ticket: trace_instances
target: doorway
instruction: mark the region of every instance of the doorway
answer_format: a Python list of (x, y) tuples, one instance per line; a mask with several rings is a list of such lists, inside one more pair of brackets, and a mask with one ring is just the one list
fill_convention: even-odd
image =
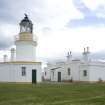
[(33, 69), (32, 72), (32, 82), (33, 84), (37, 82), (36, 79), (37, 70)]
[(58, 72), (58, 82), (61, 82), (61, 72)]

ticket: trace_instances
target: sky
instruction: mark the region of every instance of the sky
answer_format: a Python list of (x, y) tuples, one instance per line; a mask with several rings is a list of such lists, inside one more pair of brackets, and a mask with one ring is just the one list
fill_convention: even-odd
[(0, 0), (0, 59), (5, 54), (9, 55), (9, 51), (11, 47), (13, 47), (15, 36), (19, 34), (19, 23), (24, 17), (24, 13), (27, 13), (30, 20), (33, 22), (34, 26), (34, 33), (37, 37), (38, 41), (38, 45), (36, 49), (37, 51), (37, 59), (44, 61), (47, 61), (57, 59), (65, 58), (67, 54), (68, 51), (72, 51), (72, 53), (75, 56), (82, 53), (83, 52), (83, 48), (88, 46), (90, 48), (90, 52), (94, 54), (94, 57), (104, 59), (105, 57), (105, 0)]

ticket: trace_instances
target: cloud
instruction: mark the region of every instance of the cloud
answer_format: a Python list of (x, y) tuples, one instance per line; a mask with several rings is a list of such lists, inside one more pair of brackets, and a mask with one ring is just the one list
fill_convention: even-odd
[(72, 51), (74, 53), (76, 52), (81, 53), (83, 52), (83, 48), (89, 46), (90, 48), (90, 52), (92, 53), (96, 53), (94, 52), (100, 51), (104, 49), (105, 49), (105, 47), (103, 46), (105, 42), (104, 40), (105, 38), (105, 34), (104, 36), (105, 31), (104, 27), (99, 28), (93, 27), (95, 28), (91, 27), (83, 27), (85, 28), (81, 27), (83, 28), (71, 28), (70, 30), (70, 28), (62, 30), (57, 31), (53, 31), (53, 33), (50, 33), (48, 37), (42, 36), (40, 35), (38, 42), (37, 51), (37, 55), (40, 56), (47, 58), (46, 57), (53, 59), (54, 58), (63, 58), (65, 57), (67, 52), (70, 51)]
[[(3, 50), (9, 48), (13, 43), (10, 38), (6, 37), (1, 37), (0, 40), (0, 50)], [(11, 40), (8, 40), (9, 39)]]
[[(90, 9), (92, 8), (87, 7), (85, 3), (81, 0), (73, 0), (73, 3), (77, 9), (79, 11), (83, 14), (84, 18), (78, 19), (74, 19), (70, 20), (67, 26), (70, 27), (82, 27), (86, 26), (84, 27), (89, 26), (95, 26), (93, 27), (101, 26), (105, 25), (105, 14), (103, 15), (104, 12), (102, 11), (105, 5), (103, 6), (104, 5), (100, 5), (94, 10)], [(100, 12), (101, 10), (101, 14)]]
[(94, 11), (95, 9), (96, 11), (96, 7), (97, 8), (101, 5), (105, 6), (105, 0), (82, 0), (88, 8), (89, 8)]
[[(93, 2), (94, 9), (91, 5), (91, 0), (88, 1), (90, 2), (85, 2), (89, 0), (84, 0), (83, 1), (79, 0), (17, 0), (19, 1), (11, 0), (0, 0), (0, 34), (0, 48), (4, 49), (5, 48), (9, 48), (13, 43), (13, 37), (19, 33), (19, 23), (24, 16), (24, 13), (27, 13), (29, 17), (32, 21), (34, 25), (34, 32), (38, 37), (37, 56), (41, 57), (42, 59), (47, 58), (52, 59), (59, 56), (59, 57), (63, 57), (67, 56), (65, 55), (68, 50), (72, 50), (74, 52), (80, 52), (84, 46), (90, 46), (93, 52), (99, 50), (103, 49), (104, 37), (105, 30), (104, 28), (105, 22), (104, 18), (105, 14), (103, 14), (104, 5), (99, 3), (100, 2), (95, 3), (95, 7)], [(96, 26), (100, 27), (98, 29)], [(77, 27), (78, 27), (78, 29), (74, 29)], [(95, 26), (95, 27), (91, 27), (90, 26)], [(98, 1), (100, 0), (96, 0), (94, 1)], [(90, 27), (86, 27), (87, 26), (89, 26)], [(70, 28), (71, 27), (72, 27), (74, 28)], [(101, 39), (100, 37), (101, 34)]]
[(40, 27), (49, 27), (53, 28), (64, 27), (64, 26), (69, 19), (72, 18), (78, 18), (83, 16), (75, 9), (75, 8), (72, 4), (72, 0), (49, 0), (51, 1), (47, 0), (19, 0), (16, 2), (13, 0), (0, 0), (0, 22), (12, 24), (13, 23), (17, 24), (16, 23), (23, 18), (23, 14), (26, 12), (33, 21), (33, 23), (37, 24), (39, 28)]
[(7, 49), (13, 45), (15, 40), (15, 36), (19, 33), (16, 32), (18, 32), (18, 28), (15, 27), (18, 27), (13, 25), (7, 24), (1, 24), (0, 29), (0, 50)]
[(5, 35), (5, 33), (0, 30), (1, 34), (0, 32), (1, 36), (0, 34), (0, 50), (4, 50), (10, 47), (14, 44), (13, 40), (14, 40), (12, 36), (11, 37), (7, 35)]
[[(35, 9), (33, 8), (34, 6), (37, 10), (37, 8), (41, 8), (41, 4), (43, 4), (43, 0), (40, 0), (40, 3), (39, 0), (30, 0), (32, 1), (28, 0), (27, 1), (25, 0), (21, 1), (21, 0), (16, 1), (12, 0), (0, 0), (0, 49), (3, 49), (8, 48), (12, 45), (13, 45), (14, 36), (18, 34), (19, 32), (19, 23), (22, 18), (23, 20), (23, 16), (25, 12), (28, 13), (30, 12), (31, 13), (32, 11), (32, 14), (34, 13), (32, 9)], [(31, 14), (28, 14), (30, 15), (31, 15)]]
[[(53, 30), (57, 30), (65, 27), (65, 26), (68, 22), (71, 17), (71, 19), (75, 18), (79, 18), (83, 16), (75, 9), (75, 8), (72, 4), (72, 0), (49, 0), (51, 1), (47, 0), (20, 0), (16, 1), (12, 0), (0, 0), (0, 26), (1, 24), (0, 31), (1, 29), (3, 31), (0, 37), (7, 36), (9, 37), (14, 36), (11, 34), (18, 34), (19, 30), (19, 23), (22, 18), (23, 20), (23, 16), (25, 12), (29, 15), (29, 17), (32, 21), (34, 25), (34, 32), (40, 33), (41, 30), (44, 34), (47, 34), (53, 31)], [(1, 41), (2, 45), (3, 48), (3, 42), (3, 41)], [(4, 45), (8, 42), (7, 40), (4, 44)], [(2, 29), (2, 27), (6, 27), (4, 28)], [(4, 37), (5, 40), (6, 37)], [(18, 30), (17, 28), (18, 26)]]
[(70, 27), (75, 27), (73, 28), (80, 27), (89, 27), (87, 26), (93, 27), (91, 26), (96, 27), (105, 26), (105, 18), (93, 17), (86, 17), (83, 19), (75, 20), (71, 20), (68, 24), (67, 26)]

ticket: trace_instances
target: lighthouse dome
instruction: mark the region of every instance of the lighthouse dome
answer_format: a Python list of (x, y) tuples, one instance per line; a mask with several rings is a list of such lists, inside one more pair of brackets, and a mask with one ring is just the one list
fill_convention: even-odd
[(24, 32), (28, 32), (32, 33), (33, 31), (33, 25), (31, 19), (30, 21), (27, 15), (28, 14), (25, 14), (25, 16), (23, 20), (21, 20), (20, 25), (20, 33)]

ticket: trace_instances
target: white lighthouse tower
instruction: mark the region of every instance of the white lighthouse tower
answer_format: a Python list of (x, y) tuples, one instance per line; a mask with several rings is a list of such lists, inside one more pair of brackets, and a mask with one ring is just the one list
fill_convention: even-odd
[(16, 46), (16, 61), (35, 61), (36, 51), (37, 42), (36, 37), (34, 40), (33, 29), (33, 25), (31, 21), (30, 19), (29, 21), (28, 15), (27, 17), (26, 13), (24, 18), (20, 23), (20, 34), (19, 32), (18, 39), (17, 37), (15, 42)]
[(35, 60), (36, 54), (36, 50), (37, 42), (36, 38), (33, 34), (33, 26), (32, 22), (31, 22), (26, 14), (25, 15), (25, 16), (23, 20), (22, 19), (19, 25), (20, 25), (20, 31), (18, 35), (18, 36), (15, 41), (16, 49), (15, 48), (11, 48), (11, 57), (10, 62), (7, 58), (7, 55), (4, 55), (4, 62), (0, 62), (0, 82), (10, 82), (27, 83), (25, 82), (30, 83), (38, 83), (42, 81), (42, 63)]

